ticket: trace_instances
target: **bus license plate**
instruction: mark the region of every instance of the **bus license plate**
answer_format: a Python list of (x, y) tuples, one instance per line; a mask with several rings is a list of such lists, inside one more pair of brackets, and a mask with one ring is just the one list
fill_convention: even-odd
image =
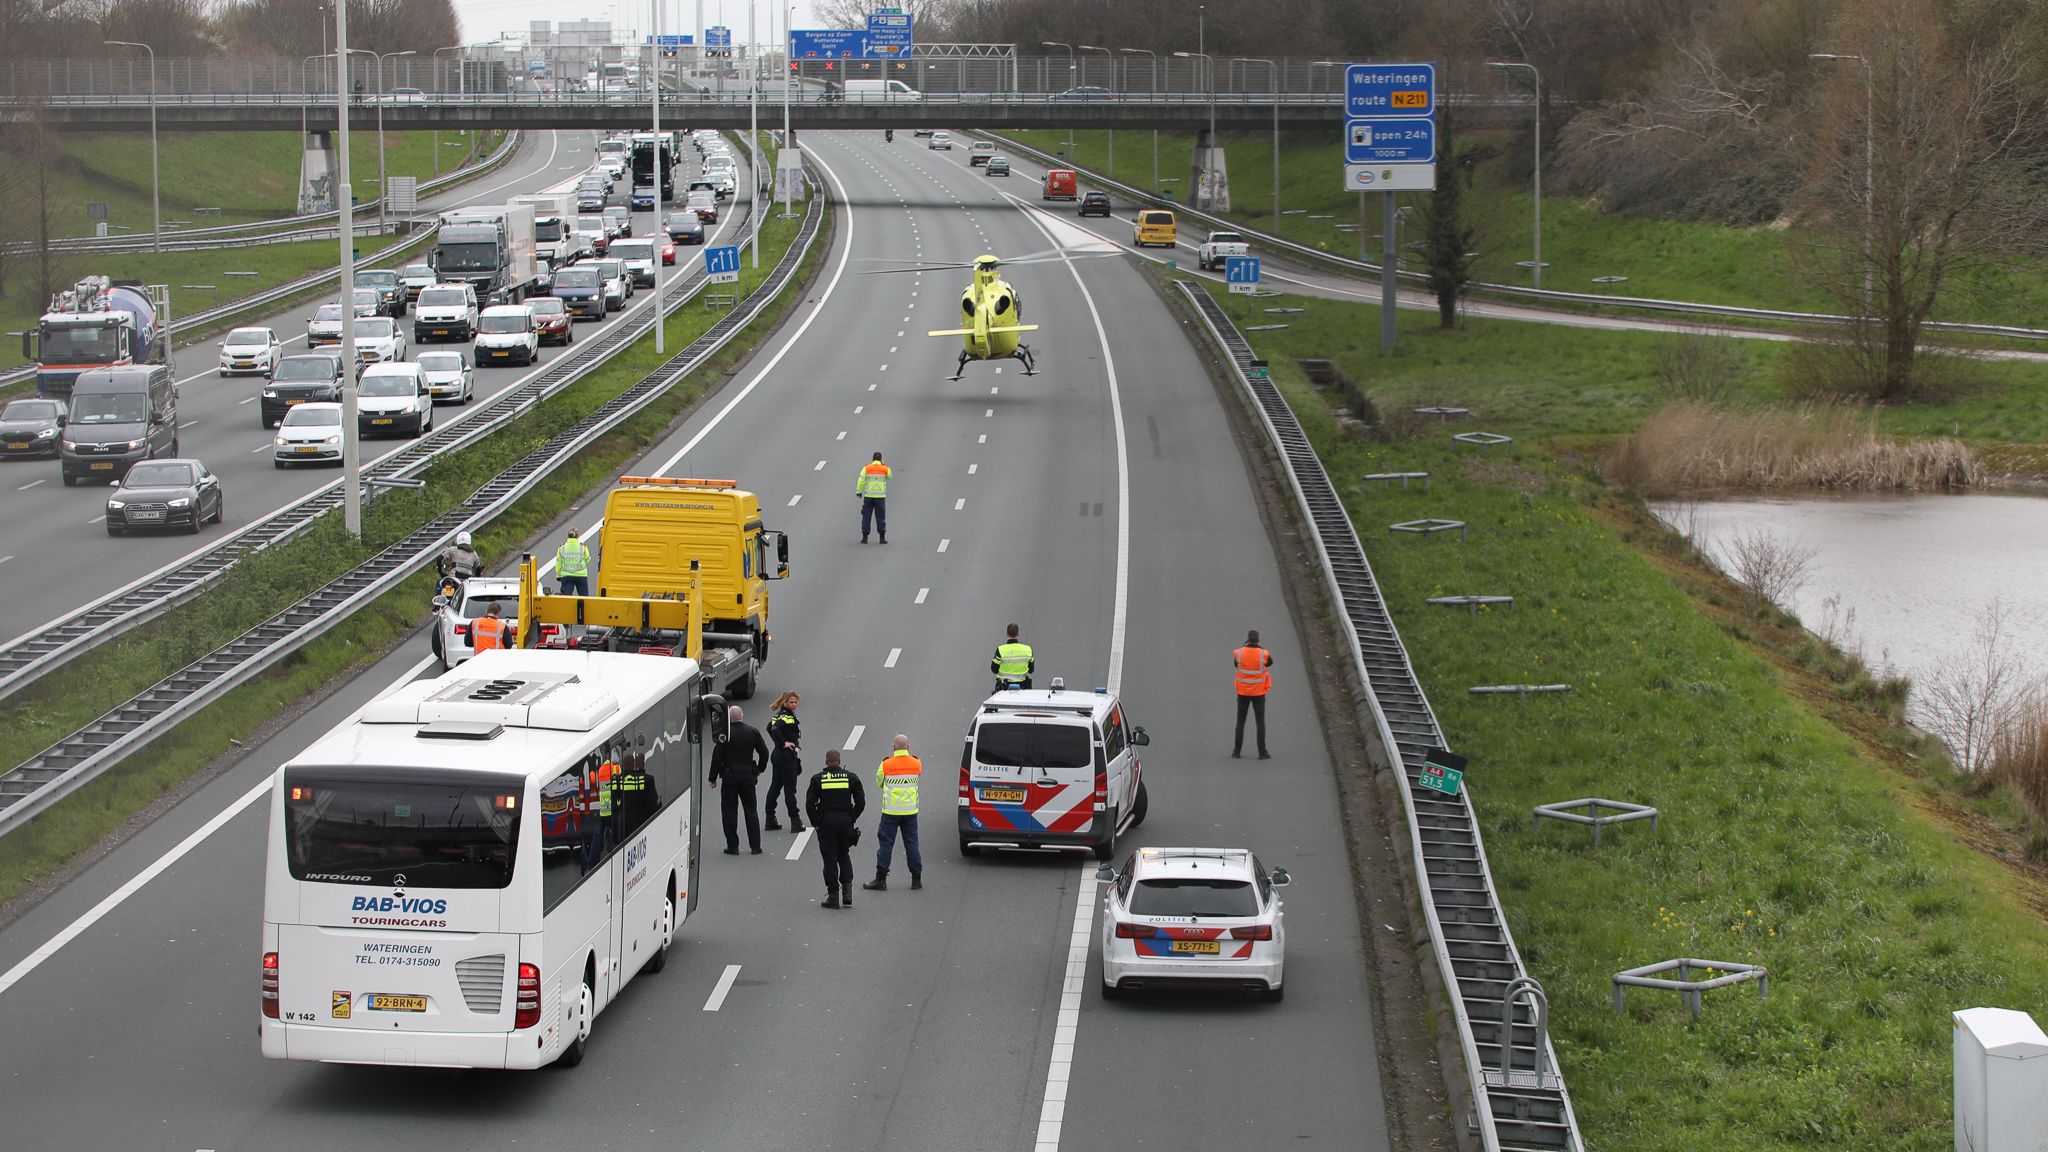
[(1026, 799), (1026, 793), (1023, 789), (1005, 788), (984, 788), (980, 790), (980, 799), (986, 803), (1024, 803)]
[(1190, 941), (1182, 940), (1172, 942), (1171, 951), (1180, 954), (1220, 954), (1220, 941)]
[(427, 997), (421, 996), (382, 994), (371, 994), (369, 1007), (374, 1010), (417, 1012), (424, 1012), (427, 1008)]

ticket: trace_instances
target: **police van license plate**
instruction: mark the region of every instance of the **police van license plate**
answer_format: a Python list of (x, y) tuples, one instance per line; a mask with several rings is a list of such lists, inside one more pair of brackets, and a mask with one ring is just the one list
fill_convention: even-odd
[(1024, 803), (1026, 799), (1026, 793), (1024, 789), (1010, 788), (981, 788), (979, 792), (980, 799), (985, 803)]
[(427, 997), (421, 996), (382, 994), (371, 994), (369, 1007), (374, 1010), (417, 1012), (424, 1012), (427, 1008)]
[(1181, 940), (1172, 942), (1171, 951), (1178, 954), (1220, 954), (1220, 941), (1193, 941)]

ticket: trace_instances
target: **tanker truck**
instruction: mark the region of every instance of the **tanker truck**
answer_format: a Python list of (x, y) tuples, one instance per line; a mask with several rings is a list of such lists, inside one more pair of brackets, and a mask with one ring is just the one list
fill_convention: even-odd
[(163, 360), (166, 352), (156, 308), (140, 282), (114, 282), (105, 276), (89, 276), (51, 298), (49, 309), (31, 330), (22, 333), (22, 357), (36, 364), (38, 395), (68, 400), (76, 377), (88, 369)]

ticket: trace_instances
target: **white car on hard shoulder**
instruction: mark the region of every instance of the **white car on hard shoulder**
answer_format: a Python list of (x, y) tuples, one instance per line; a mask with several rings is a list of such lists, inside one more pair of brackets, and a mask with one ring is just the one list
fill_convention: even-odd
[(1139, 989), (1199, 987), (1253, 992), (1266, 1002), (1279, 1002), (1284, 994), (1284, 905), (1276, 890), (1290, 883), (1285, 868), (1266, 868), (1248, 849), (1149, 847), (1132, 852), (1120, 871), (1106, 864), (1095, 875), (1107, 885), (1101, 913), (1102, 997), (1114, 1000)]
[(471, 622), (487, 614), (491, 605), (498, 605), (508, 633), (516, 629), (520, 600), (520, 588), (518, 579), (487, 577), (476, 577), (456, 582), (454, 590), (433, 598), (436, 616), (430, 645), (446, 669), (452, 669), (475, 654), (471, 632)]

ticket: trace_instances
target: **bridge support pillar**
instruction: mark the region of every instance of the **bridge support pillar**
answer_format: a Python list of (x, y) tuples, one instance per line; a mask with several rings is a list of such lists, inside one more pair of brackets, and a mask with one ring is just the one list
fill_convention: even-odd
[(303, 136), (301, 176), (297, 212), (302, 215), (336, 210), (335, 185), (336, 159), (332, 134), (327, 132), (313, 132)]
[(1230, 202), (1225, 151), (1212, 131), (1198, 130), (1188, 187), (1191, 206), (1200, 211), (1223, 213), (1230, 211)]

